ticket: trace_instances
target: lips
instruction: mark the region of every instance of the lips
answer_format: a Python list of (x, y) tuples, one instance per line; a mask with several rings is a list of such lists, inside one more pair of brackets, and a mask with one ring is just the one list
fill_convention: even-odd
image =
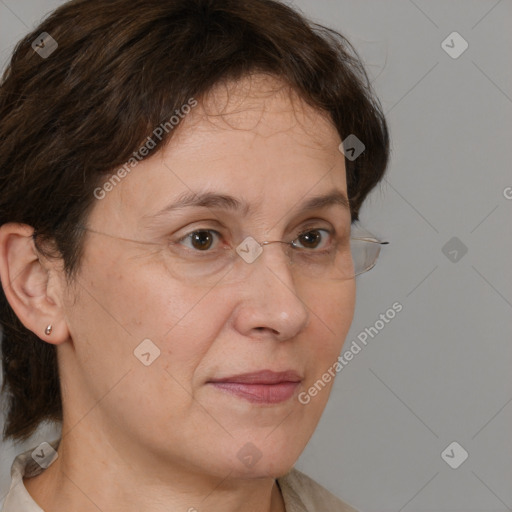
[(218, 383), (227, 382), (245, 384), (275, 384), (283, 382), (301, 382), (302, 380), (301, 376), (296, 372), (292, 370), (281, 372), (276, 372), (269, 370), (264, 370), (256, 372), (248, 373), (217, 379), (213, 379), (209, 382)]
[(276, 372), (269, 370), (263, 370), (256, 372), (248, 373), (222, 378), (212, 379), (207, 383), (212, 385), (219, 390), (239, 397), (254, 403), (269, 404), (274, 404), (283, 402), (291, 398), (295, 391), (302, 381), (302, 377), (296, 372), (292, 370), (281, 372)]

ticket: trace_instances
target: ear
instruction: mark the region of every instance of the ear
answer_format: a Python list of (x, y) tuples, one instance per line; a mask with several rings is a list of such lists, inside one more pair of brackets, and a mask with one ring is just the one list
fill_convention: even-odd
[[(62, 307), (65, 278), (59, 264), (44, 258), (37, 251), (32, 236), (35, 230), (26, 224), (6, 223), (0, 227), (0, 280), (8, 302), (23, 325), (41, 339), (52, 344), (60, 344), (69, 339), (69, 332)], [(50, 334), (45, 334), (47, 325), (53, 326)]]

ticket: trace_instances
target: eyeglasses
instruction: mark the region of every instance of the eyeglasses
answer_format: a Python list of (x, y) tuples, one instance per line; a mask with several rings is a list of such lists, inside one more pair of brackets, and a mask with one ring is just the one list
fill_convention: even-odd
[(382, 246), (389, 243), (377, 239), (357, 222), (351, 226), (349, 235), (339, 235), (332, 228), (311, 226), (301, 231), (291, 240), (258, 241), (249, 235), (237, 244), (222, 242), (218, 239), (223, 238), (217, 230), (201, 228), (190, 232), (178, 240), (161, 243), (143, 241), (120, 237), (82, 226), (78, 226), (88, 232), (110, 237), (120, 241), (156, 247), (166, 268), (174, 278), (198, 286), (212, 286), (222, 279), (226, 284), (243, 280), (252, 266), (257, 264), (266, 246), (276, 244), (281, 246), (294, 279), (310, 279), (334, 281), (346, 281), (366, 272), (375, 266)]

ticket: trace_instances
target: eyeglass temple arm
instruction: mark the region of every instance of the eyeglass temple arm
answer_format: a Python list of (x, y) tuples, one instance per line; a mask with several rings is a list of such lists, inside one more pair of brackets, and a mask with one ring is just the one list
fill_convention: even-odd
[(373, 238), (363, 237), (351, 237), (352, 240), (358, 240), (370, 242), (375, 243), (377, 243), (381, 245), (385, 245), (391, 243), (387, 241), (381, 241)]

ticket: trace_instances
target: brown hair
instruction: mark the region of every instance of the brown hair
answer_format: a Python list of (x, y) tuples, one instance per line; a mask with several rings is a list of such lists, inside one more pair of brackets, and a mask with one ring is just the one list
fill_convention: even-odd
[[(309, 22), (291, 8), (274, 0), (73, 0), (61, 6), (17, 44), (0, 86), (0, 225), (9, 222), (28, 224), (35, 229), (34, 241), (51, 241), (63, 261), (66, 275), (71, 280), (79, 268), (84, 233), (80, 228), (94, 204), (94, 190), (110, 172), (125, 163), (155, 129), (191, 98), (203, 98), (219, 81), (236, 80), (253, 72), (271, 73), (291, 86), (308, 104), (329, 114), (342, 140), (354, 133), (367, 148), (354, 162), (346, 158), (347, 180), (352, 219), (357, 221), (360, 205), (384, 175), (388, 159), (388, 133), (385, 119), (359, 58), (347, 40), (335, 31)], [(8, 399), (3, 439), (26, 440), (44, 420), (62, 421), (62, 406), (55, 346), (42, 341), (19, 322), (0, 286), (0, 323), (3, 329), (2, 349), (3, 391)], [(59, 44), (55, 51), (44, 58), (31, 45), (45, 31)], [(160, 148), (174, 132), (168, 131), (156, 145)]]

